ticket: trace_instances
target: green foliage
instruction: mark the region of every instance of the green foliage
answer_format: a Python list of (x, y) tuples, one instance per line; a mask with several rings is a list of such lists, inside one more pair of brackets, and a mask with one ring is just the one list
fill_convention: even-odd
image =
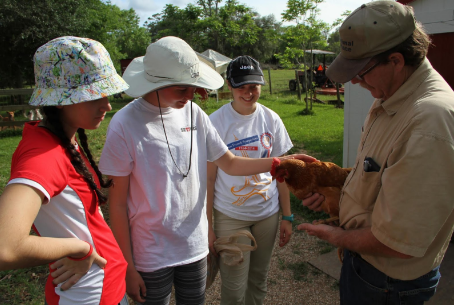
[[(44, 288), (46, 279), (49, 272), (47, 266), (39, 266), (25, 269), (21, 269), (10, 271), (0, 271), (0, 304), (22, 304), (39, 305), (43, 304), (44, 298)], [(16, 284), (20, 282), (20, 286)]]
[(82, 32), (88, 20), (83, 8), (91, 5), (92, 0), (57, 0), (39, 1), (17, 0), (2, 0), (0, 3), (0, 45), (0, 56), (2, 59), (0, 62), (0, 88), (21, 88), (25, 82), (30, 83), (34, 82), (32, 61), (33, 55), (37, 48), (52, 39), (60, 36), (76, 34)]
[(315, 115), (315, 112), (313, 110), (306, 108), (302, 110), (301, 114), (304, 115)]
[(32, 62), (33, 56), (38, 47), (55, 38), (63, 36), (75, 36), (92, 38), (102, 43), (110, 54), (116, 69), (120, 71), (120, 59), (136, 57), (142, 55), (150, 41), (149, 35), (146, 29), (139, 27), (139, 18), (133, 9), (127, 10), (122, 10), (109, 2), (104, 3), (100, 0), (52, 0), (40, 1), (18, 0), (1, 0), (0, 5), (0, 44), (4, 47), (0, 48), (0, 57), (4, 59), (0, 63), (0, 88), (22, 88), (24, 84), (34, 84), (33, 66)]
[(109, 2), (106, 3), (100, 2), (86, 10), (89, 21), (85, 30), (85, 36), (96, 40), (100, 42), (106, 47), (117, 70), (120, 71), (120, 59), (132, 58), (144, 55), (146, 48), (150, 42), (149, 32), (144, 28), (139, 26), (140, 19), (133, 9), (123, 10)]
[(307, 262), (299, 262), (297, 263), (291, 263), (287, 265), (288, 269), (292, 270), (294, 280), (301, 281), (305, 281), (307, 278), (308, 273), (310, 268)]
[(332, 26), (332, 31), (329, 35), (327, 39), (328, 47), (327, 46), (327, 51), (329, 51), (333, 52), (337, 54), (340, 52), (340, 43), (339, 28), (342, 23), (351, 13), (351, 11), (347, 10), (346, 11), (342, 13), (341, 17), (336, 19), (333, 23)]
[(153, 41), (168, 35), (180, 37), (188, 43), (197, 51), (201, 52), (207, 49), (212, 49), (229, 57), (234, 57), (239, 55), (248, 54), (261, 61), (269, 60), (277, 50), (280, 26), (273, 16), (261, 17), (249, 7), (233, 0), (221, 5), (222, 0), (199, 0), (196, 5), (189, 4), (183, 9), (168, 3), (161, 13), (153, 15), (146, 24)]
[[(291, 26), (287, 27), (282, 37), (286, 47), (283, 52), (275, 54), (275, 57), (279, 59), (280, 63), (287, 68), (291, 68), (296, 66), (300, 67), (307, 62), (311, 61), (308, 55), (304, 53), (304, 50), (311, 49), (326, 49), (327, 45), (327, 35), (329, 28), (328, 24), (317, 19), (318, 12), (317, 5), (324, 0), (288, 0), (287, 5), (287, 10), (282, 15), (284, 21), (296, 21), (296, 26)], [(307, 58), (305, 61), (305, 55)]]

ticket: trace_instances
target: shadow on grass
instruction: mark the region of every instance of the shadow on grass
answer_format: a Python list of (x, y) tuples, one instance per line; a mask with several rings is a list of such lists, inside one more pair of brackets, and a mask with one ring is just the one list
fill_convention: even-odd
[(291, 197), (290, 199), (291, 205), (291, 209), (293, 213), (298, 215), (304, 218), (305, 221), (310, 223), (316, 220), (324, 219), (329, 218), (329, 215), (323, 212), (317, 212), (313, 211), (306, 207), (302, 205), (301, 200), (297, 198), (291, 193)]
[(0, 131), (0, 138), (6, 138), (11, 137), (22, 136), (22, 134), (23, 128), (21, 127), (14, 130), (15, 129), (7, 129)]

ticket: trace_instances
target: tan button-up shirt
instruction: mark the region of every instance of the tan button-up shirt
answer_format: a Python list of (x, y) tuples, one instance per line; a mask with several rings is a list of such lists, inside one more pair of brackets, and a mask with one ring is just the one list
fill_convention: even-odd
[[(355, 165), (344, 186), (340, 203), (340, 215), (341, 225), (346, 229), (370, 227), (375, 237), (385, 245), (400, 252), (414, 257), (410, 259), (388, 258), (361, 254), (363, 258), (378, 269), (393, 278), (404, 280), (414, 279), (428, 272), (440, 264), (448, 245), (453, 231), (454, 187), (454, 148), (453, 144), (454, 112), (454, 92), (426, 59), (402, 86), (387, 100), (375, 100), (365, 121), (363, 128)], [(364, 172), (364, 161), (365, 157), (371, 157), (380, 167), (379, 171)]]

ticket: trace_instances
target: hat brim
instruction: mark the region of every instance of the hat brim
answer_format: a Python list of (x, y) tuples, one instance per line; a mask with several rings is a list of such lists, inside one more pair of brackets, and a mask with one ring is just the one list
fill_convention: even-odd
[(144, 95), (149, 92), (157, 90), (161, 88), (172, 86), (177, 86), (181, 85), (199, 87), (212, 90), (218, 89), (223, 86), (224, 80), (219, 73), (203, 62), (199, 60), (199, 78), (194, 82), (177, 82), (173, 80), (165, 80), (157, 82), (150, 82), (145, 78), (145, 74), (143, 60), (144, 56), (133, 59), (124, 72), (123, 77), (130, 87), (124, 92), (131, 97), (139, 97)]
[(35, 89), (30, 99), (29, 104), (35, 106), (62, 106), (75, 104), (77, 103), (95, 100), (126, 91), (128, 89), (128, 85), (116, 72), (115, 74), (93, 83), (86, 85), (82, 85), (75, 88), (35, 88)]
[(371, 57), (367, 58), (359, 59), (347, 59), (341, 56), (341, 54), (336, 57), (336, 58), (332, 63), (326, 70), (326, 76), (331, 80), (338, 83), (345, 83), (349, 81), (355, 77), (365, 66), (371, 59)]
[(244, 76), (231, 77), (229, 80), (230, 84), (232, 88), (238, 88), (244, 85), (251, 84), (256, 84), (265, 85), (265, 83), (264, 79), (262, 75), (242, 75)]

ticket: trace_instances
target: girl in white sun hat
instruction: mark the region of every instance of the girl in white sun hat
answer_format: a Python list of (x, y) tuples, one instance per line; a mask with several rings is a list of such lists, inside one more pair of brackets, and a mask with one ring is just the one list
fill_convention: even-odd
[[(201, 108), (191, 102), (196, 88), (217, 89), (223, 85), (223, 79), (218, 73), (200, 61), (191, 47), (184, 41), (176, 37), (165, 37), (149, 45), (145, 56), (133, 60), (123, 74), (130, 87), (125, 93), (138, 98), (116, 113), (110, 124), (100, 162), (100, 170), (114, 181), (114, 186), (110, 191), (110, 218), (113, 231), (128, 263), (126, 280), (128, 293), (133, 300), (146, 304), (169, 304), (173, 284), (177, 304), (205, 304), (206, 260), (208, 253), (208, 227), (206, 210), (207, 161), (211, 161), (231, 175), (248, 175), (270, 171), (273, 158), (255, 159), (236, 157), (230, 152)], [(298, 155), (301, 159), (311, 161), (316, 159), (305, 155)]]
[[(99, 204), (108, 201), (100, 188), (109, 186), (112, 182), (103, 180), (89, 149), (85, 129), (95, 129), (99, 127), (107, 111), (111, 110), (107, 96), (124, 91), (128, 86), (116, 72), (108, 53), (99, 42), (85, 38), (67, 36), (54, 39), (38, 48), (34, 56), (35, 81), (36, 87), (29, 104), (43, 106), (45, 117), (42, 122), (26, 123), (21, 141), (12, 158), (10, 180), (0, 199), (0, 270), (23, 268), (49, 263), (50, 272), (45, 289), (45, 304), (51, 305), (62, 304), (128, 304), (125, 281), (126, 262), (112, 233), (99, 210)], [(36, 231), (36, 235), (29, 235), (30, 226)]]

